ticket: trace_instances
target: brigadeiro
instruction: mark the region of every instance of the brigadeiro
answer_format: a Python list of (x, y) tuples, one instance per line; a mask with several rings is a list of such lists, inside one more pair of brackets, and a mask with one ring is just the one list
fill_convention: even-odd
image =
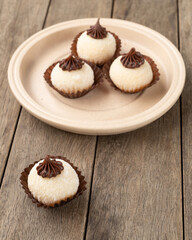
[(92, 90), (100, 84), (103, 80), (103, 74), (101, 70), (94, 64), (87, 61), (81, 59), (72, 55), (71, 55), (66, 58), (62, 60), (52, 64), (44, 73), (44, 78), (51, 87), (62, 95), (69, 98), (77, 98), (83, 96)]
[(104, 72), (107, 79), (115, 89), (122, 91), (120, 92), (131, 93), (136, 93), (141, 91), (151, 86), (156, 83), (159, 79), (160, 74), (156, 64), (150, 57), (143, 55), (139, 52), (134, 49), (136, 48), (132, 48), (128, 53), (123, 54), (119, 56), (111, 63), (107, 63), (104, 67)]
[(65, 157), (57, 156), (51, 156), (47, 155), (46, 157), (33, 164), (29, 165), (29, 167), (25, 168), (20, 177), (21, 183), (25, 191), (28, 195), (33, 201), (35, 203), (39, 206), (48, 207), (55, 207), (63, 205), (82, 194), (86, 190), (84, 176), (82, 176), (80, 171), (67, 159)]
[(71, 46), (72, 54), (86, 60), (94, 63), (100, 66), (118, 55), (120, 51), (121, 46), (121, 42), (119, 38), (116, 34), (106, 30), (107, 29), (100, 25), (100, 19), (98, 19), (95, 25), (91, 26), (88, 30), (81, 32), (76, 36)]

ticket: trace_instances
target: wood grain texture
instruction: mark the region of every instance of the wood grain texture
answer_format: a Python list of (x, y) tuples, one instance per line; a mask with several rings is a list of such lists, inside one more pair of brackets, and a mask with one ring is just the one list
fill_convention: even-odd
[(182, 133), (183, 156), (183, 169), (184, 191), (184, 217), (185, 235), (185, 239), (188, 240), (192, 239), (192, 179), (192, 165), (191, 161), (192, 157), (192, 141), (191, 143), (192, 135), (192, 127), (191, 123), (192, 115), (192, 108), (191, 110), (192, 102), (192, 85), (191, 87), (192, 81), (192, 68), (191, 70), (192, 62), (192, 47), (191, 43), (192, 37), (192, 31), (191, 27), (192, 19), (192, 1), (188, 0), (179, 0), (179, 12), (180, 34), (180, 50), (182, 55), (183, 55), (186, 67), (186, 82), (184, 90), (182, 96), (182, 129), (183, 135)]
[[(84, 232), (84, 226), (86, 215), (87, 205), (89, 194), (89, 183), (91, 177), (95, 146), (95, 137), (87, 137), (79, 135), (67, 133), (48, 126), (33, 117), (23, 110), (18, 126), (14, 143), (11, 152), (1, 190), (0, 215), (0, 239), (25, 239), (29, 240), (36, 239), (82, 239)], [(53, 155), (60, 155), (65, 156), (79, 168), (88, 181), (87, 190), (84, 195), (61, 208), (51, 209), (47, 209), (37, 208), (26, 195), (20, 185), (19, 178), (23, 169), (35, 161), (43, 157), (48, 154)]]
[(8, 63), (13, 52), (20, 43), (26, 39), (31, 35), (42, 28), (42, 27), (48, 4), (48, 0), (45, 1), (43, 0), (26, 1), (22, 0), (0, 0), (0, 30), (1, 28), (0, 41), (1, 44), (0, 49), (0, 111), (0, 144), (1, 148), (0, 155), (0, 178), (1, 178), (8, 154), (14, 131), (17, 118), (19, 113), (20, 107), (18, 103), (15, 99), (9, 88), (8, 84), (7, 73)]
[[(89, 195), (95, 149), (96, 137), (79, 135), (64, 132), (51, 127), (41, 122), (30, 115), (23, 109), (21, 115), (6, 170), (0, 194), (1, 198), (0, 205), (0, 239), (5, 239), (9, 240), (16, 239), (56, 239), (69, 240), (83, 239), (86, 219)], [(21, 188), (19, 182), (20, 172), (30, 163), (44, 156), (48, 153), (52, 155), (64, 155), (74, 163), (84, 174), (88, 183), (86, 193), (82, 196), (62, 208), (46, 210), (47, 209), (39, 209), (30, 201)], [(110, 17), (111, 11), (111, 6), (109, 6), (109, 1), (99, 2), (94, 4), (94, 8), (85, 8), (85, 6), (91, 6), (90, 1), (86, 0), (83, 5), (79, 4), (77, 9), (76, 1), (70, 1), (70, 9), (68, 1), (52, 1), (49, 11), (46, 26), (53, 24), (59, 21), (82, 17), (87, 17), (88, 11), (90, 15), (95, 16), (95, 12), (99, 12), (103, 16)]]
[[(96, 156), (89, 216), (87, 235), (86, 240), (92, 240), (98, 239), (107, 240), (137, 239), (149, 240), (160, 239), (179, 240), (183, 239), (182, 218), (181, 170), (180, 131), (180, 111), (178, 102), (169, 112), (158, 120), (146, 127), (139, 130), (118, 136), (106, 137), (99, 137)], [(177, 10), (176, 1), (152, 1), (146, 0), (142, 1), (138, 0), (130, 1), (122, 0), (120, 1), (116, 0), (114, 6), (114, 18), (122, 18), (137, 22), (153, 28), (164, 34), (176, 44), (177, 42), (177, 25), (176, 12)]]
[(160, 2), (157, 0), (146, 0), (142, 1), (142, 2), (138, 0), (134, 1), (133, 0), (129, 1), (123, 0), (115, 0), (113, 14), (113, 18), (125, 19), (131, 21), (144, 25), (153, 29), (159, 32), (164, 35), (168, 38), (175, 44), (177, 44), (177, 5), (176, 0), (163, 0)]
[[(62, 22), (64, 20), (69, 20), (81, 18), (102, 17), (110, 17), (111, 13), (112, 4), (112, 0), (93, 1), (83, 0), (79, 1), (59, 0), (55, 0), (57, 1), (52, 1), (52, 3), (50, 7), (50, 13), (46, 22), (46, 26), (50, 25), (54, 23)], [(58, 13), (55, 15), (51, 13), (56, 13), (54, 12)]]

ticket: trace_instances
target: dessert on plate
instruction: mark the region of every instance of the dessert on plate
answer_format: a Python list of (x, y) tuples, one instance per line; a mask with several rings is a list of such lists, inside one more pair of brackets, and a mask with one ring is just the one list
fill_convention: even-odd
[(135, 50), (135, 48), (131, 48), (131, 50), (127, 53), (123, 54), (119, 56), (110, 64), (106, 64), (104, 67), (104, 71), (108, 80), (114, 88), (126, 93), (134, 93), (139, 92), (151, 86), (159, 80), (159, 75), (160, 75), (156, 64), (155, 63), (150, 57), (142, 55), (141, 53)]
[(66, 58), (53, 64), (45, 71), (44, 76), (45, 79), (50, 86), (62, 95), (69, 98), (77, 98), (82, 96), (86, 94), (97, 86), (102, 82), (102, 73), (100, 69), (94, 64), (73, 56), (71, 55)]
[(21, 183), (25, 191), (32, 200), (39, 206), (49, 207), (53, 207), (60, 206), (68, 202), (82, 194), (86, 187), (85, 188), (86, 183), (81, 173), (70, 161), (63, 157), (59, 156), (50, 156), (48, 155), (44, 158), (39, 161), (32, 164), (22, 172), (20, 177)]
[(98, 19), (95, 25), (91, 26), (88, 30), (81, 32), (76, 36), (71, 46), (72, 54), (86, 60), (94, 63), (98, 65), (102, 65), (108, 61), (115, 57), (119, 54), (121, 45), (121, 42), (117, 35), (111, 32), (106, 30), (106, 28), (102, 27), (100, 24), (99, 19)]

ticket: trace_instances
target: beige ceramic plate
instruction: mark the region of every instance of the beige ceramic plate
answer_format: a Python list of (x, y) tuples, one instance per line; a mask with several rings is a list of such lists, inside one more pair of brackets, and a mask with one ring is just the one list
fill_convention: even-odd
[(158, 66), (161, 74), (160, 81), (154, 86), (139, 94), (123, 94), (115, 90), (107, 83), (83, 97), (78, 99), (68, 99), (61, 96), (56, 92), (50, 88), (43, 78), (43, 74), (46, 68), (54, 62), (64, 57), (69, 54), (70, 45), (75, 35), (81, 31), (86, 29), (91, 25), (95, 23), (96, 19), (80, 19), (66, 22), (52, 26), (39, 32), (28, 39), (18, 48), (11, 59), (8, 71), (9, 83), (13, 93), (22, 106), (28, 110), (32, 115), (49, 124), (58, 128), (73, 132), (84, 134), (114, 134), (126, 132), (139, 128), (153, 121), (161, 116), (171, 108), (180, 96), (185, 82), (185, 68), (183, 60), (180, 54), (176, 48), (170, 41), (160, 34), (146, 27), (131, 22), (114, 19), (101, 19), (101, 23), (109, 30), (119, 35), (122, 41), (122, 52), (134, 47), (144, 54), (149, 56), (154, 59)]

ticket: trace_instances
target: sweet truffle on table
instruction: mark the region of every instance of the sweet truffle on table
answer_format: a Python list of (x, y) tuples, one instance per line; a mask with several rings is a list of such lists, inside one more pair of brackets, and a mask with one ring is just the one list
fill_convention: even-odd
[(106, 75), (107, 79), (115, 89), (119, 90), (126, 93), (136, 93), (141, 91), (151, 86), (159, 80), (159, 75), (160, 75), (156, 64), (155, 63), (150, 57), (142, 55), (141, 53), (135, 50), (135, 48), (133, 48), (127, 53), (123, 54), (119, 56), (110, 64), (106, 64), (104, 67), (104, 71)]
[(72, 54), (86, 60), (94, 63), (98, 65), (102, 65), (113, 58), (119, 54), (121, 45), (121, 42), (117, 35), (113, 33), (106, 30), (106, 28), (102, 27), (100, 24), (99, 19), (98, 19), (95, 25), (92, 26), (87, 30), (78, 34), (75, 38), (72, 45), (71, 50), (72, 50)]
[(51, 207), (61, 206), (62, 205), (81, 195), (86, 188), (85, 187), (86, 183), (81, 173), (70, 161), (63, 157), (59, 156), (51, 156), (47, 155), (44, 159), (41, 160), (32, 164), (22, 172), (21, 177), (21, 183), (25, 191), (28, 195), (38, 206)]

